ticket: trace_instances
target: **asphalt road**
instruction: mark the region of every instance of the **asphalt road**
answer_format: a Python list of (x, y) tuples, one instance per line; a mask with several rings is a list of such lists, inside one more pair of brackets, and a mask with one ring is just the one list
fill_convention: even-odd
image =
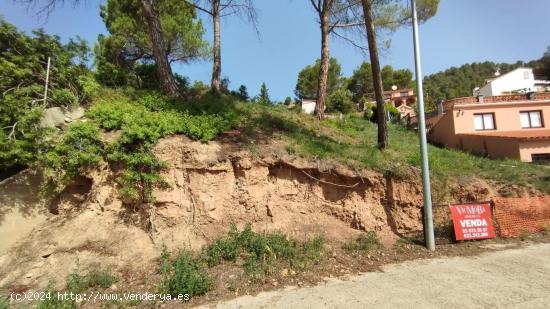
[(438, 308), (550, 308), (550, 244), (537, 244), (518, 249), (512, 249), (488, 253), (475, 257), (456, 257), (413, 261), (385, 267), (382, 272), (370, 273), (350, 278), (348, 281), (333, 280), (319, 286), (303, 288), (288, 288), (284, 290), (262, 293), (255, 296), (246, 296), (216, 304), (216, 308)]

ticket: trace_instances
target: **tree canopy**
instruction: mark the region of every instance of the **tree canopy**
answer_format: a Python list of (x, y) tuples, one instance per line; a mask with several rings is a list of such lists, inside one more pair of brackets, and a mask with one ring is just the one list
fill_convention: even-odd
[(383, 90), (387, 91), (391, 90), (394, 85), (398, 87), (398, 89), (404, 88), (408, 88), (413, 87), (412, 72), (408, 69), (399, 69), (395, 70), (392, 66), (387, 65), (382, 68), (381, 73), (383, 81)]
[(446, 100), (454, 98), (473, 96), (473, 89), (484, 85), (486, 80), (494, 78), (494, 74), (498, 69), (502, 75), (520, 67), (529, 67), (533, 68), (535, 76), (542, 79), (546, 78), (545, 74), (550, 74), (550, 46), (545, 53), (540, 59), (527, 62), (519, 61), (513, 64), (505, 63), (496, 63), (488, 61), (484, 62), (465, 64), (459, 67), (452, 67), (444, 71), (429, 75), (424, 78), (424, 82), (425, 94), (429, 109), (435, 109), (436, 102), (440, 100)]
[[(151, 39), (147, 31), (143, 26), (145, 22), (139, 0), (110, 0), (100, 7), (100, 14), (110, 35), (106, 36), (100, 35), (95, 49), (98, 74), (100, 80), (108, 84), (125, 83), (125, 73), (130, 72), (134, 69), (136, 64), (145, 63), (153, 63), (154, 59)], [(205, 31), (201, 22), (196, 15), (195, 8), (184, 1), (159, 0), (158, 3), (160, 20), (164, 41), (162, 48), (169, 62), (181, 62), (185, 63), (208, 57), (208, 44), (203, 38)]]
[(267, 86), (266, 86), (265, 82), (261, 84), (260, 93), (257, 98), (257, 103), (265, 105), (271, 105), (272, 103)]
[[(0, 174), (23, 167), (32, 162), (36, 158), (38, 146), (44, 136), (44, 131), (39, 128), (38, 124), (44, 108), (58, 106), (71, 106), (88, 99), (90, 93), (95, 87), (95, 82), (86, 65), (89, 54), (89, 49), (85, 42), (79, 39), (71, 40), (66, 44), (62, 44), (59, 37), (45, 34), (43, 30), (34, 31), (32, 37), (20, 32), (12, 25), (0, 18), (0, 169)], [(48, 98), (44, 100), (44, 89), (48, 56), (51, 61)]]
[(543, 79), (550, 80), (550, 46), (548, 46), (545, 52), (542, 57), (538, 60), (529, 62), (531, 63), (528, 64), (533, 67), (535, 77), (539, 79)]
[[(317, 59), (315, 64), (306, 66), (305, 68), (300, 71), (295, 89), (295, 95), (300, 99), (310, 98), (309, 99), (317, 98), (319, 78), (319, 73), (321, 64), (320, 59)], [(342, 82), (341, 66), (335, 58), (331, 58), (328, 72), (327, 91), (328, 95), (332, 94), (335, 90), (341, 86)]]
[(240, 86), (236, 92), (234, 94), (240, 99), (245, 102), (246, 102), (249, 100), (249, 96), (247, 88), (245, 85), (240, 85)]
[(327, 104), (327, 112), (340, 112), (345, 114), (351, 112), (355, 110), (355, 105), (352, 99), (352, 92), (344, 88), (340, 88), (335, 91), (328, 97)]

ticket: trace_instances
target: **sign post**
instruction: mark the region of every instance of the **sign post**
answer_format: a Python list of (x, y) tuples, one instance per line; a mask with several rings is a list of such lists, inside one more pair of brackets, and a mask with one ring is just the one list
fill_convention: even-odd
[(470, 240), (495, 238), (495, 233), (491, 218), (491, 208), (489, 203), (481, 203), (479, 204), (473, 204), (451, 205), (450, 207), (454, 228), (455, 236), (456, 240)]

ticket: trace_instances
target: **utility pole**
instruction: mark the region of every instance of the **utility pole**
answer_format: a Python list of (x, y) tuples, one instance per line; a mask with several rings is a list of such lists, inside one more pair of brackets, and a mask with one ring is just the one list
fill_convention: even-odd
[(433, 223), (432, 205), (429, 168), (425, 121), (422, 78), (419, 45), (418, 24), (418, 20), (415, 0), (411, 0), (413, 23), (413, 37), (415, 61), (416, 80), (417, 88), (418, 112), (418, 131), (420, 143), (422, 176), (423, 194), (423, 216), (424, 220), (423, 224), (424, 228), (424, 234), (425, 244), (428, 250), (433, 251), (435, 250), (435, 245)]
[(47, 103), (48, 87), (49, 79), (50, 65), (51, 59), (49, 56), (47, 62), (46, 78), (45, 83), (44, 94), (43, 103), (45, 107)]

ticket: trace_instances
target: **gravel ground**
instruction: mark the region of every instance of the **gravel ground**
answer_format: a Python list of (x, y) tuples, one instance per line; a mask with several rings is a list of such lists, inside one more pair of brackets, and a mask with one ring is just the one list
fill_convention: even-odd
[(550, 244), (535, 244), (522, 248), (493, 252), (474, 257), (463, 257), (441, 258), (429, 260), (418, 260), (383, 267), (381, 272), (369, 273), (349, 278), (349, 280), (330, 280), (321, 285), (303, 288), (289, 288), (282, 290), (261, 293), (255, 296), (245, 296), (219, 303), (214, 307), (221, 308), (550, 308)]

